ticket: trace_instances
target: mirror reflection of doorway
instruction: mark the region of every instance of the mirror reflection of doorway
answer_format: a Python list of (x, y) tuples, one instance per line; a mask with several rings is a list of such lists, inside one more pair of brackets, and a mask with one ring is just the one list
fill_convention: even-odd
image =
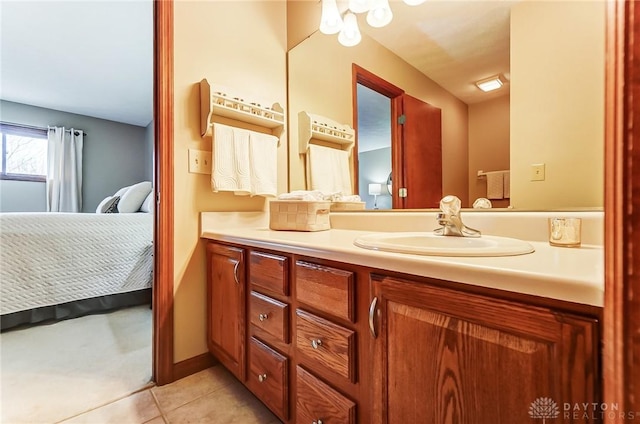
[(392, 169), (391, 136), (391, 100), (386, 96), (357, 82), (358, 144), (358, 188), (361, 198), (366, 204), (365, 209), (392, 209), (392, 200), (387, 187), (387, 181)]
[[(400, 88), (354, 64), (353, 69), (354, 122), (356, 129), (356, 148), (357, 159), (354, 167), (358, 193), (365, 202), (367, 209), (386, 209), (391, 207), (395, 209), (437, 208), (442, 195), (442, 150), (441, 109), (407, 94)], [(391, 193), (388, 189), (387, 181), (393, 181)]]

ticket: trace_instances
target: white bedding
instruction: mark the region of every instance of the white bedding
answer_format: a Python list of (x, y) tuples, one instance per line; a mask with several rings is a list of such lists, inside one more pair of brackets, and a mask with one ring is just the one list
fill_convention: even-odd
[(151, 287), (153, 264), (153, 215), (146, 213), (115, 214), (31, 213), (2, 213), (0, 219), (0, 315), (110, 294), (123, 293)]

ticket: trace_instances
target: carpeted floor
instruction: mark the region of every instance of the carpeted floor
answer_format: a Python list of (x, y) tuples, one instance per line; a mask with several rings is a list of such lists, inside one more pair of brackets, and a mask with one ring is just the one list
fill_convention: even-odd
[(152, 367), (152, 332), (151, 311), (148, 306), (140, 306), (105, 314), (95, 315), (7, 332), (0, 334), (0, 422), (13, 424), (26, 423), (32, 424), (57, 422), (120, 398), (144, 387), (150, 382)]

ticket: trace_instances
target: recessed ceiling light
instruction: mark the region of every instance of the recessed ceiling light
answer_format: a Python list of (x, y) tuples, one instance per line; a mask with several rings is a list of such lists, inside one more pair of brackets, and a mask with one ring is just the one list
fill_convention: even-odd
[(498, 75), (475, 82), (476, 86), (481, 90), (485, 92), (493, 91), (502, 87), (505, 81), (501, 75)]

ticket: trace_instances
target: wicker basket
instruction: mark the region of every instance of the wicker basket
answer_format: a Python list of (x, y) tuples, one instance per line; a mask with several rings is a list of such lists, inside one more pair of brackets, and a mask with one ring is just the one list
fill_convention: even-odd
[(342, 211), (361, 210), (365, 210), (365, 202), (332, 202), (330, 209), (332, 211)]
[(301, 201), (297, 200), (291, 201), (274, 201), (270, 201), (270, 223), (269, 228), (273, 230), (308, 231), (320, 231), (330, 229), (330, 221), (329, 217), (330, 209), (330, 202), (316, 201)]

